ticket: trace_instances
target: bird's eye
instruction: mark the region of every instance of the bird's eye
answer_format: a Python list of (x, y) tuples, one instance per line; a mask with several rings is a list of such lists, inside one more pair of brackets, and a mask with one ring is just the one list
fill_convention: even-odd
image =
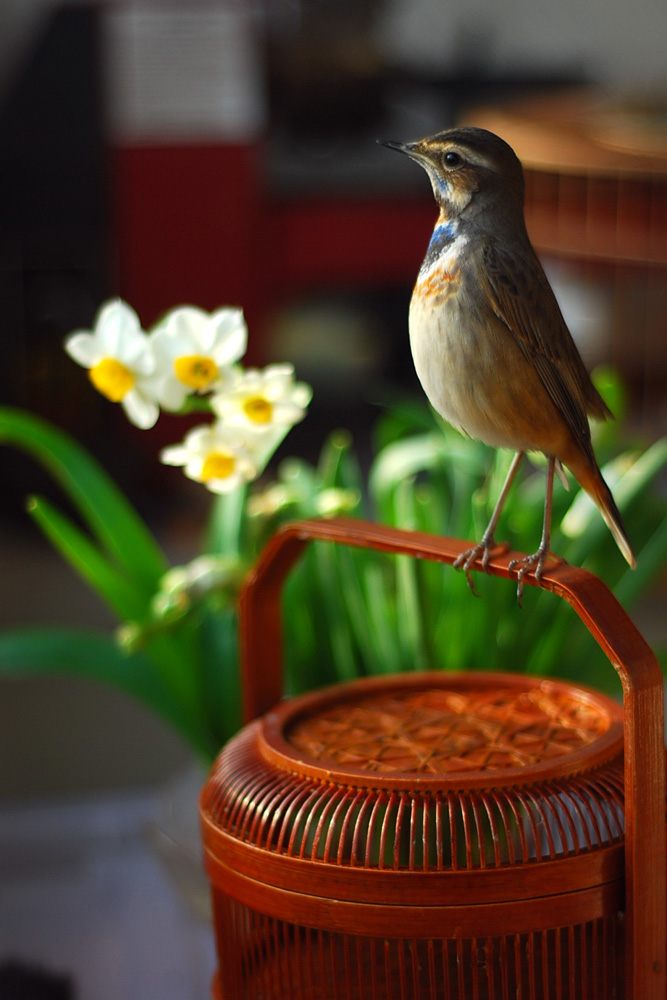
[(462, 161), (461, 156), (457, 153), (453, 151), (445, 153), (444, 160), (448, 167), (455, 167), (459, 165)]

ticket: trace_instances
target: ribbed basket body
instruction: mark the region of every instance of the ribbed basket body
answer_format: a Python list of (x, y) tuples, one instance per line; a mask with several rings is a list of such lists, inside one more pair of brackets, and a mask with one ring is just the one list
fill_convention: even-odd
[(223, 750), (202, 793), (201, 808), (207, 870), (212, 885), (219, 965), (214, 992), (225, 1000), (538, 1000), (606, 1000), (623, 996), (624, 820), (622, 709), (615, 703), (586, 689), (532, 677), (477, 674), (416, 674), (359, 681), (285, 702), (241, 731)]

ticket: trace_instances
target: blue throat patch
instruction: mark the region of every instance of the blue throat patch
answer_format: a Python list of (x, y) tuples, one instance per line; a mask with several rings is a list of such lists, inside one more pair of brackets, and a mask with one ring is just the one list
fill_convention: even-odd
[(422, 266), (422, 268), (430, 266), (440, 255), (444, 249), (453, 243), (456, 237), (458, 228), (457, 224), (450, 219), (446, 222), (437, 224), (432, 234)]

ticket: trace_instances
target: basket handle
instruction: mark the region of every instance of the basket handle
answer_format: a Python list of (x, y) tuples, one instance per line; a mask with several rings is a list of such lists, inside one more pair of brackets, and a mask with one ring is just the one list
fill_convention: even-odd
[[(619, 674), (623, 687), (626, 850), (627, 992), (628, 1000), (664, 1000), (667, 991), (666, 956), (667, 895), (665, 881), (665, 764), (663, 678), (658, 660), (622, 607), (602, 581), (583, 569), (560, 563), (545, 569), (539, 584), (532, 573), (526, 575), (524, 583), (554, 592), (572, 606)], [(452, 564), (470, 545), (460, 540), (407, 531), (363, 521), (342, 519), (303, 520), (284, 525), (270, 540), (242, 589), (239, 605), (243, 696), (246, 722), (268, 712), (283, 696), (282, 658), (281, 589), (286, 576), (308, 542), (318, 540)], [(505, 551), (489, 559), (488, 573), (513, 580), (517, 577), (508, 564), (522, 554)]]

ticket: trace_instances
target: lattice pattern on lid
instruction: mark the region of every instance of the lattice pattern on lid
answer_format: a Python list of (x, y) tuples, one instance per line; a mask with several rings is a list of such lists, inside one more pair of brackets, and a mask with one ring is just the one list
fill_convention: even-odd
[(422, 690), (391, 691), (337, 704), (297, 719), (286, 728), (285, 738), (294, 749), (318, 761), (382, 773), (411, 772), (422, 774), (449, 774), (483, 770), (494, 771), (509, 768), (521, 768), (562, 757), (591, 744), (609, 729), (609, 718), (597, 704), (573, 697), (569, 689), (539, 687), (523, 690), (429, 688)]

